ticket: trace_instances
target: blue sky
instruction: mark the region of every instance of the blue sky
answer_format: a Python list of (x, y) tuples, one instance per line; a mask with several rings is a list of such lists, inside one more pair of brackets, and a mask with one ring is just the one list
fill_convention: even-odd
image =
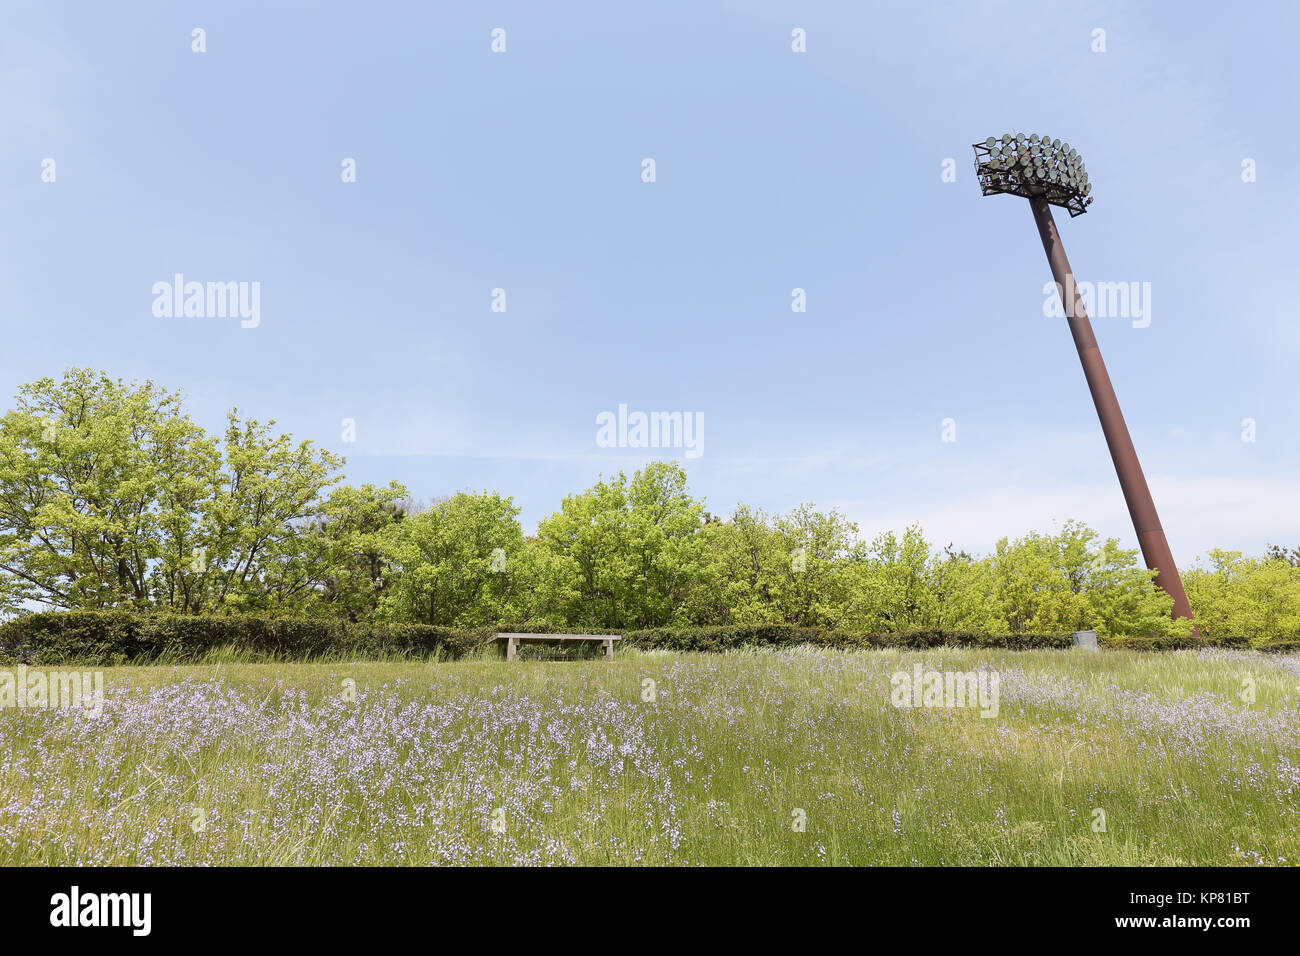
[[(694, 491), (725, 514), (739, 501), (782, 512), (805, 500), (845, 511), (868, 534), (918, 521), (937, 542), (985, 552), (998, 539), (1074, 517), (1136, 545), (1067, 327), (1042, 313), (1048, 268), (1025, 200), (978, 195), (970, 143), (1008, 129), (1069, 140), (1085, 158), (1097, 198), (1088, 216), (1056, 219), (1080, 280), (1150, 283), (1150, 326), (1096, 316), (1093, 322), (1176, 557), (1183, 564), (1214, 546), (1261, 552), (1267, 542), (1300, 544), (1297, 314), (1284, 288), (1300, 255), (1295, 8), (1291, 4), (769, 3), (348, 4), (224, 3), (8, 3), (0, 46), (2, 229), (0, 233), (0, 394), (77, 364), (184, 389), (193, 416), (215, 431), (230, 405), (347, 455), (349, 482), (403, 480), (418, 498), (489, 487), (514, 496), (526, 530), (600, 475), (639, 467), (652, 452), (597, 446), (596, 415), (619, 407), (703, 414), (703, 456), (685, 461)], [(152, 286), (178, 273), (190, 280), (260, 282), (260, 320), (154, 317)], [(807, 312), (791, 312), (791, 289), (806, 289)], [(356, 159), (357, 182), (341, 182), (343, 158)], [(506, 30), (506, 53), (491, 52), (492, 29)], [(807, 53), (791, 51), (793, 29), (806, 30)], [(506, 312), (491, 311), (492, 289), (506, 289)], [(191, 51), (193, 28), (206, 30), (206, 53)], [(341, 441), (342, 419), (356, 420), (356, 442)], [(941, 441), (943, 419), (956, 420), (956, 442)], [(656, 160), (656, 182), (641, 181), (645, 157)], [(55, 159), (56, 182), (41, 182), (44, 159)], [(1255, 160), (1257, 181), (1242, 182), (1244, 159)], [(956, 160), (956, 182), (941, 178), (945, 158)], [(1241, 441), (1245, 418), (1255, 420), (1256, 441)]]

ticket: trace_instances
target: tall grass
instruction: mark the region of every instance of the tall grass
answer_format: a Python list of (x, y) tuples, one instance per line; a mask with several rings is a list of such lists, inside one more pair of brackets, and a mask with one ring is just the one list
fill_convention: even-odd
[[(550, 864), (1293, 864), (1300, 860), (1300, 657), (1233, 650), (1165, 653), (956, 650), (844, 652), (801, 648), (706, 655), (620, 651), (616, 661), (502, 662), (499, 657), (457, 661), (257, 662), (215, 653), (205, 664), (109, 668), (103, 715), (28, 710), (0, 710), (0, 864)], [(890, 704), (890, 675), (919, 661), (928, 669), (997, 672), (1001, 698), (997, 718), (960, 708), (902, 709)]]

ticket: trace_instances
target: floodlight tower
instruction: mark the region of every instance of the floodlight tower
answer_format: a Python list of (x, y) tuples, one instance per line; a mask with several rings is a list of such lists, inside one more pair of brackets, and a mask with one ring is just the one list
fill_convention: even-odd
[(1192, 619), (1190, 606), (1088, 317), (1081, 300), (1050, 209), (1054, 205), (1067, 209), (1072, 219), (1084, 213), (1092, 202), (1091, 187), (1080, 155), (1065, 142), (1040, 135), (1006, 134), (974, 144), (977, 176), (983, 195), (1008, 194), (1028, 198), (1070, 328), (1147, 567), (1157, 571), (1155, 583), (1173, 598), (1172, 617)]

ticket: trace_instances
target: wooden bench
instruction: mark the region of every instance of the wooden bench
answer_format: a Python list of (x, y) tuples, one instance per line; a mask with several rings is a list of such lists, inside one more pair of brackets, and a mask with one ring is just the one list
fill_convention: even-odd
[(495, 634), (494, 641), (506, 641), (506, 660), (518, 660), (518, 646), (523, 643), (555, 643), (562, 644), (570, 642), (602, 642), (605, 661), (613, 661), (614, 642), (621, 640), (621, 636), (613, 635), (519, 633), (503, 632)]

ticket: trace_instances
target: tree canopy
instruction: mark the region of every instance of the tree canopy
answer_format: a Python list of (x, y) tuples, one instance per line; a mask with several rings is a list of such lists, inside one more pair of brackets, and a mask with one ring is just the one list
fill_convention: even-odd
[[(1170, 602), (1130, 550), (1073, 520), (1055, 531), (1001, 540), (985, 557), (933, 546), (918, 525), (865, 540), (846, 515), (805, 502), (780, 515), (739, 503), (724, 519), (690, 493), (686, 471), (674, 462), (652, 462), (628, 476), (622, 471), (570, 496), (527, 537), (512, 499), (493, 491), (459, 491), (420, 509), (401, 483), (345, 485), (342, 458), (231, 410), (220, 436), (211, 436), (184, 411), (181, 395), (151, 383), (126, 383), (84, 368), (24, 385), (0, 423), (0, 611), (122, 608), (194, 614), (264, 613), (463, 626), (637, 627), (774, 623), (888, 633), (927, 628), (1014, 634), (1092, 628), (1111, 635), (1184, 632), (1187, 622), (1170, 621)], [(1198, 622), (1210, 632), (1272, 638), (1300, 633), (1300, 559), (1278, 547), (1260, 560), (1218, 551), (1183, 575)]]

